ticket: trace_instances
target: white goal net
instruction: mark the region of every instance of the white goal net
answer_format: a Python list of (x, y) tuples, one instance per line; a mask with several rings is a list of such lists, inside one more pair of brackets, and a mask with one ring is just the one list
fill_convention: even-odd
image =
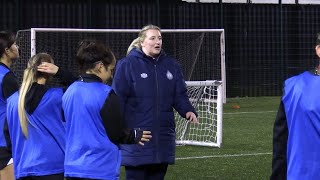
[(178, 113), (176, 113), (176, 143), (179, 145), (192, 145), (207, 146), (220, 147), (222, 143), (222, 118), (223, 113), (222, 88), (222, 81), (186, 81), (187, 89), (190, 101), (195, 108), (198, 114), (198, 119), (199, 123), (192, 123), (183, 118), (180, 117)]
[[(74, 61), (77, 48), (79, 43), (83, 40), (98, 40), (104, 42), (114, 53), (117, 59), (123, 58), (126, 54), (127, 49), (130, 44), (138, 35), (139, 29), (78, 29), (56, 28), (31, 28), (33, 29), (17, 31), (17, 43), (20, 48), (20, 59), (13, 64), (12, 69), (21, 82), (23, 71), (26, 68), (28, 59), (33, 55), (40, 52), (45, 52), (50, 54), (58, 66), (67, 69), (77, 76), (78, 68), (76, 62)], [(221, 89), (220, 97), (225, 103), (226, 95), (225, 58), (224, 29), (162, 29), (163, 43), (163, 48), (166, 53), (176, 58), (181, 65), (184, 76), (186, 81), (201, 81), (214, 80), (221, 83), (221, 86), (214, 86)], [(220, 147), (218, 140), (212, 140), (217, 138), (217, 134), (211, 132), (215, 132), (219, 129), (217, 124), (210, 126), (203, 126), (202, 122), (194, 128), (202, 129), (199, 131), (192, 131), (193, 125), (185, 125), (177, 120), (177, 131), (179, 135), (181, 126), (188, 126), (184, 131), (183, 137), (177, 135), (177, 142), (183, 140), (183, 138), (191, 138), (185, 134), (192, 133), (194, 134), (202, 132), (201, 136), (206, 132), (213, 138), (192, 140), (193, 144), (197, 141), (218, 143), (214, 145)], [(204, 121), (202, 118), (206, 116), (206, 124), (210, 124), (208, 118), (216, 118), (209, 113), (205, 115), (202, 111), (200, 104), (209, 100), (214, 101), (218, 100), (217, 90), (211, 91), (216, 93), (210, 95), (208, 94), (200, 101), (195, 102), (194, 97), (190, 96), (192, 102), (195, 103), (198, 112), (200, 112), (200, 121)], [(58, 79), (53, 79), (52, 86), (61, 85)], [(212, 124), (217, 122), (212, 119)], [(212, 105), (213, 109), (218, 106)], [(189, 144), (186, 141), (182, 144)], [(210, 143), (209, 146), (213, 145)]]

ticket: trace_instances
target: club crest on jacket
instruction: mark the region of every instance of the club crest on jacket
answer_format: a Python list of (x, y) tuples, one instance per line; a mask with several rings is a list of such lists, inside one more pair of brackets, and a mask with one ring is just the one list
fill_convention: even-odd
[(141, 78), (145, 79), (146, 78), (149, 76), (145, 73), (141, 73)]
[(173, 78), (173, 77), (172, 73), (168, 70), (166, 74), (167, 78), (170, 80), (174, 79)]

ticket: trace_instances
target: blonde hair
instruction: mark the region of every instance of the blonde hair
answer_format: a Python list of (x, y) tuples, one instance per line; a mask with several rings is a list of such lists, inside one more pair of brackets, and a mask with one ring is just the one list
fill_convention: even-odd
[(161, 29), (157, 26), (150, 24), (151, 25), (147, 25), (142, 28), (139, 33), (137, 38), (133, 40), (129, 47), (128, 46), (127, 55), (131, 52), (132, 49), (137, 48), (141, 48), (141, 42), (143, 42), (145, 40), (146, 36), (146, 31), (151, 30), (149, 29), (157, 30), (161, 32)]
[(18, 112), (20, 124), (23, 133), (26, 138), (28, 137), (28, 124), (29, 120), (28, 120), (25, 108), (25, 103), (26, 95), (30, 89), (33, 82), (36, 82), (37, 79), (41, 77), (48, 79), (51, 75), (41, 72), (37, 71), (37, 66), (39, 66), (42, 62), (46, 62), (53, 63), (53, 60), (49, 54), (45, 53), (39, 53), (30, 58), (29, 62), (28, 60), (28, 65), (24, 72), (22, 84), (19, 91)]

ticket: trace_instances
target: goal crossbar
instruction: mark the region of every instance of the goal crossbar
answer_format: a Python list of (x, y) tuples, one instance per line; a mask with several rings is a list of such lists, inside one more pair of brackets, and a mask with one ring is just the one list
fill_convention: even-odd
[[(68, 28), (31, 28), (31, 31), (44, 32), (92, 32), (96, 33), (115, 32), (120, 32), (118, 33), (125, 32), (135, 32), (137, 33), (141, 31), (141, 29), (86, 29)], [(201, 32), (224, 32), (224, 29), (161, 29), (161, 32)]]

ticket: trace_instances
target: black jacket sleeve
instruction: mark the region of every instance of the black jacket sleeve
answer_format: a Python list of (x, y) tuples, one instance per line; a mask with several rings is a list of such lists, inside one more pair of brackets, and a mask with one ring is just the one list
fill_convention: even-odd
[(283, 102), (281, 101), (277, 114), (274, 125), (273, 132), (273, 147), (272, 168), (272, 173), (270, 177), (270, 180), (286, 180), (287, 178), (287, 153), (286, 155), (287, 150), (288, 130), (287, 121)]
[(19, 89), (19, 84), (17, 79), (13, 72), (9, 72), (4, 76), (3, 80), (2, 89), (4, 98), (6, 99)]
[(61, 80), (63, 85), (68, 86), (72, 84), (73, 82), (77, 80), (77, 77), (72, 74), (72, 73), (65, 69), (61, 68), (59, 68), (57, 73), (56, 73), (55, 77), (59, 78)]
[[(9, 72), (4, 76), (3, 80), (2, 89), (4, 98), (6, 99), (12, 95), (14, 93), (19, 90), (19, 84), (17, 79), (13, 72)], [(4, 127), (3, 131), (7, 145), (8, 154), (9, 152), (11, 155), (11, 141), (9, 132), (6, 118), (4, 122)]]
[(120, 102), (114, 91), (111, 91), (103, 107), (100, 112), (102, 119), (104, 127), (109, 138), (114, 144), (131, 144), (139, 142), (140, 139), (142, 135), (142, 131), (126, 128), (120, 107)]

